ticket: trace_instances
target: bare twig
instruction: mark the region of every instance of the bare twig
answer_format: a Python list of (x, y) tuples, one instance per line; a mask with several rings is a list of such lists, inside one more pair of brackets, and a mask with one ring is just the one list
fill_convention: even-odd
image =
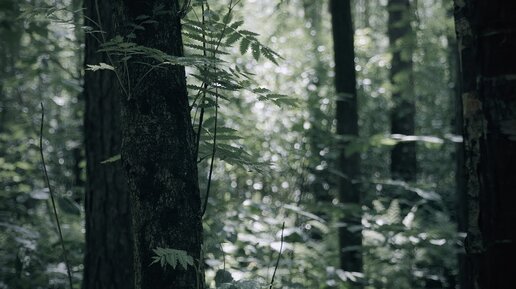
[(63, 236), (58, 216), (55, 201), (54, 194), (50, 185), (48, 174), (44, 157), (43, 150), (43, 136), (44, 114), (44, 108), (43, 103), (40, 103), (41, 107), (41, 121), (39, 143), (39, 148), (44, 174), (46, 184), (50, 194), (54, 215), (57, 224), (58, 232), (63, 253), (63, 257), (67, 272), (70, 289), (73, 289), (72, 275), (70, 269), (66, 251), (64, 243)]
[(285, 222), (283, 222), (282, 226), (281, 235), (280, 248), (278, 257), (276, 263), (271, 280), (271, 282), (269, 288), (270, 289), (272, 289), (277, 269), (278, 269), (279, 263), (281, 258), (283, 245), (284, 241), (284, 232)]

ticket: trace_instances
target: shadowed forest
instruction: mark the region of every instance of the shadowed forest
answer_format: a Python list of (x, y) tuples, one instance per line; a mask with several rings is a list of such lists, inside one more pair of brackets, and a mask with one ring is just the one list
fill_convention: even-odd
[(220, 0), (0, 0), (0, 289), (66, 288), (71, 289), (258, 289), (263, 288), (354, 289), (516, 289), (516, 71), (516, 3), (512, 0)]

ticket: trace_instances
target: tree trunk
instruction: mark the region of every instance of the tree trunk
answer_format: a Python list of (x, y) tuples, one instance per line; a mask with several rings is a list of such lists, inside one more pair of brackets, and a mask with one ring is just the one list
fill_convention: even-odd
[(472, 288), (485, 289), (514, 288), (514, 261), (516, 257), (516, 211), (514, 207), (516, 203), (516, 180), (515, 176), (516, 168), (516, 55), (516, 2), (512, 0), (482, 1), (464, 0), (455, 0), (455, 19), (461, 57), (462, 91), (462, 102), (464, 110), (464, 141), (468, 220), (466, 245), (469, 279)]
[[(391, 112), (391, 134), (414, 135), (415, 131), (415, 119), (414, 82), (412, 57), (414, 36), (411, 27), (411, 13), (409, 0), (389, 0), (388, 5), (389, 18), (388, 21), (388, 35), (392, 54), (392, 58), (390, 74), (390, 79), (392, 86), (392, 99), (394, 106)], [(402, 142), (395, 145), (391, 152), (391, 172), (392, 178), (407, 181), (414, 181), (416, 178), (416, 142)]]
[[(167, 66), (149, 71), (149, 66), (141, 63), (154, 64), (149, 58), (135, 57), (128, 62), (130, 90), (126, 85), (127, 94), (122, 96), (122, 142), (121, 157), (128, 180), (134, 228), (134, 254), (135, 288), (140, 289), (168, 288), (181, 289), (204, 288), (203, 281), (201, 247), (202, 237), (201, 211), (194, 137), (189, 108), (184, 67), (174, 66)], [(153, 15), (155, 7), (161, 7), (154, 16), (155, 24), (146, 25), (144, 30), (135, 30), (133, 42), (146, 47), (160, 50), (170, 55), (182, 56), (183, 50), (178, 0), (172, 1), (159, 0), (147, 1), (126, 0), (119, 1), (118, 14), (120, 34), (124, 35), (124, 27), (128, 27), (140, 15)], [(163, 269), (159, 263), (151, 264), (157, 247), (167, 248), (186, 251), (195, 261), (195, 266), (188, 266), (185, 271), (179, 264), (174, 270), (169, 266)]]
[[(94, 72), (86, 70), (84, 84), (85, 113), (84, 111), (85, 146), (87, 166), (87, 181), (85, 194), (86, 244), (85, 251), (83, 289), (129, 289), (134, 287), (131, 220), (128, 190), (122, 167), (120, 162), (101, 164), (104, 160), (120, 153), (121, 140), (120, 117), (120, 94), (113, 72), (104, 70)], [(114, 11), (110, 1), (85, 0), (85, 24), (95, 29), (99, 29), (89, 19), (102, 24), (102, 28), (107, 34), (107, 40), (114, 35), (113, 30), (112, 15)], [(100, 33), (93, 34), (86, 34), (85, 45), (85, 64), (97, 64), (101, 62), (109, 63), (104, 54), (97, 52), (99, 48), (99, 43), (93, 36), (100, 38)], [(96, 10), (95, 3), (100, 4)]]
[[(360, 174), (358, 153), (346, 154), (349, 143), (348, 137), (358, 138), (358, 125), (356, 79), (354, 56), (354, 32), (352, 22), (350, 1), (332, 0), (330, 6), (332, 17), (335, 63), (335, 84), (337, 96), (337, 109), (336, 113), (337, 123), (337, 134), (343, 139), (339, 142), (340, 150), (338, 162), (339, 170), (343, 176), (339, 177), (338, 187), (340, 202), (357, 208), (356, 212), (345, 212), (341, 222), (347, 226), (339, 228), (340, 256), (341, 268), (346, 271), (355, 272), (362, 272), (362, 236), (360, 228), (361, 224), (360, 201), (360, 194), (357, 180)], [(353, 288), (363, 288), (362, 282), (352, 283)]]

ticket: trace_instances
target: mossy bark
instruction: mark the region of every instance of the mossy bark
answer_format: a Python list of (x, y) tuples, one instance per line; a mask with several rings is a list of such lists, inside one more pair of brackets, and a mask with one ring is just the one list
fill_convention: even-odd
[(468, 278), (472, 288), (487, 289), (513, 288), (515, 283), (514, 261), (516, 257), (516, 230), (514, 229), (516, 221), (516, 188), (516, 115), (516, 36), (516, 2), (511, 0), (485, 1), (455, 0), (455, 20), (461, 58), (462, 90), (462, 99), (464, 118), (464, 140), (468, 222), (466, 244)]

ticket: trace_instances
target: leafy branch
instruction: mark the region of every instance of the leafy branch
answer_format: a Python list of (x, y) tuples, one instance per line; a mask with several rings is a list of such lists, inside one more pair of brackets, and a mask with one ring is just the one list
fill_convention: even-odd
[(177, 269), (176, 268), (179, 263), (183, 269), (187, 270), (188, 265), (194, 266), (194, 262), (193, 257), (189, 255), (186, 251), (182, 250), (173, 249), (167, 248), (163, 248), (157, 247), (159, 248), (153, 249), (153, 250), (156, 255), (157, 256), (153, 256), (153, 261), (150, 265), (157, 263), (159, 263), (164, 269), (168, 263), (173, 269)]

